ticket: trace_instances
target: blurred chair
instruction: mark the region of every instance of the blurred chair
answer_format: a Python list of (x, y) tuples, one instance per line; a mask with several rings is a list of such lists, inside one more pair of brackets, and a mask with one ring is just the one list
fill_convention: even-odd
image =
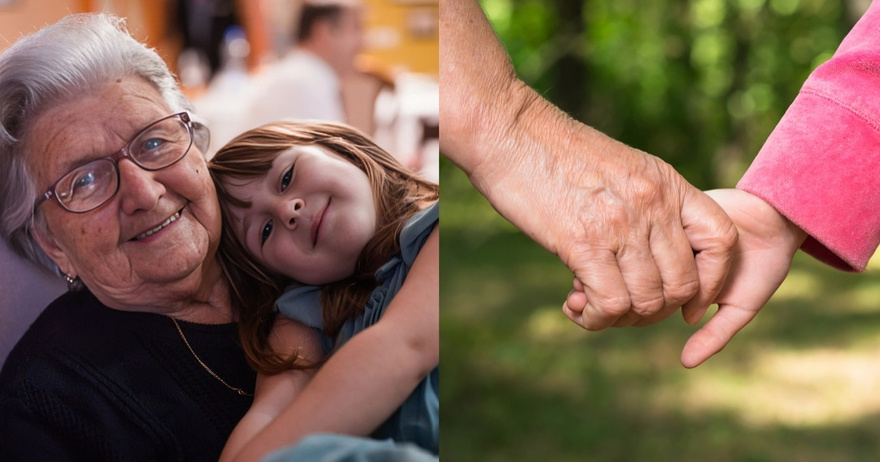
[(67, 290), (65, 282), (20, 257), (9, 248), (6, 243), (0, 240), (0, 275), (5, 276), (0, 279), (0, 336), (0, 365), (4, 362), (11, 349), (30, 325), (49, 303)]

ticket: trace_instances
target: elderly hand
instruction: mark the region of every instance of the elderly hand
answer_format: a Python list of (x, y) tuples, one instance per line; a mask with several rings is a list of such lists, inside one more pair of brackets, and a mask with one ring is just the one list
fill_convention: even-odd
[[(586, 271), (588, 280), (575, 271), (574, 290), (570, 292), (563, 306), (563, 311), (571, 320), (588, 329), (595, 330), (610, 326), (647, 325), (664, 319), (684, 303), (683, 315), (690, 324), (696, 323), (722, 288), (730, 262), (730, 253), (737, 237), (727, 216), (717, 208), (711, 199), (691, 186), (667, 165), (658, 159), (642, 154), (659, 174), (647, 175), (650, 186), (642, 185), (642, 192), (627, 187), (633, 179), (633, 174), (617, 188), (607, 188), (601, 192), (609, 196), (603, 204), (593, 204), (598, 213), (618, 213), (610, 219), (606, 217), (591, 218), (594, 223), (599, 223), (606, 229), (619, 231), (601, 236), (601, 229), (594, 230), (594, 237), (584, 236), (593, 244), (580, 246), (597, 256), (593, 261), (602, 261), (605, 265)], [(614, 288), (619, 295), (627, 288), (631, 299), (603, 299), (603, 294), (611, 294)], [(644, 177), (636, 177), (634, 181), (646, 181)], [(657, 191), (652, 195), (648, 190), (649, 186)]]
[(467, 173), (472, 183), (504, 217), (545, 248), (558, 255), (584, 285), (586, 299), (565, 311), (571, 319), (589, 330), (663, 319), (684, 303), (687, 319), (697, 320), (722, 287), (730, 262), (730, 251), (736, 240), (736, 228), (717, 204), (689, 184), (668, 165), (657, 158), (628, 147), (567, 116), (518, 79), (508, 57), (476, 1), (459, 1), (440, 3), (441, 54), (441, 151)]
[(739, 231), (739, 239), (734, 250), (734, 259), (725, 286), (715, 301), (719, 306), (718, 310), (686, 343), (681, 356), (682, 365), (689, 368), (697, 366), (722, 349), (738, 331), (751, 321), (779, 287), (789, 271), (792, 258), (806, 237), (806, 233), (792, 223), (761, 199), (745, 191), (731, 189), (706, 192), (722, 207), (735, 223)]
[(655, 157), (625, 146), (561, 115), (557, 115), (567, 137), (554, 137), (553, 131), (541, 130), (535, 120), (526, 129), (531, 156), (497, 163), (506, 167), (493, 169), (474, 181), (498, 211), (539, 243), (559, 256), (574, 273), (583, 290), (581, 298), (574, 293), (563, 308), (567, 316), (585, 329), (596, 330), (612, 326), (643, 325), (664, 319), (684, 303), (685, 318), (695, 323), (722, 288), (730, 262), (730, 252), (736, 240), (736, 230), (724, 212), (708, 197), (690, 185), (667, 164)]

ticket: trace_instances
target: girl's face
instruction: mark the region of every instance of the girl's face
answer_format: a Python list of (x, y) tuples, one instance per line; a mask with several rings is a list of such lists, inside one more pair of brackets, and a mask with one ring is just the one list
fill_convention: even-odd
[(352, 275), (357, 260), (366, 244), (376, 232), (377, 216), (371, 184), (365, 173), (355, 165), (323, 148), (315, 145), (293, 147), (280, 153), (265, 176), (251, 180), (226, 184), (228, 190), (233, 196), (253, 203), (250, 208), (232, 208), (235, 235), (255, 259), (272, 271), (285, 275), (305, 284), (318, 285), (337, 281)]

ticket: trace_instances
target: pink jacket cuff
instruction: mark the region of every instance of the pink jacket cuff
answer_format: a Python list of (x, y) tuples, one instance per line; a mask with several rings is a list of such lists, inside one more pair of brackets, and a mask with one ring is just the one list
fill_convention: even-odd
[(801, 249), (828, 264), (847, 271), (862, 271), (880, 242), (880, 33), (880, 2), (875, 2), (846, 37), (832, 59), (817, 68), (806, 81), (798, 95), (768, 139), (737, 187), (762, 198), (809, 235)]

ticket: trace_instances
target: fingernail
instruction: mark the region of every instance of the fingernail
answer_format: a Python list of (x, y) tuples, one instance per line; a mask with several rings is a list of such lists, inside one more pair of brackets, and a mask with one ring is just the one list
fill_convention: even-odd
[(705, 309), (701, 309), (697, 311), (694, 311), (688, 314), (685, 318), (686, 322), (690, 325), (694, 325), (698, 323), (701, 319), (705, 313), (708, 307)]

